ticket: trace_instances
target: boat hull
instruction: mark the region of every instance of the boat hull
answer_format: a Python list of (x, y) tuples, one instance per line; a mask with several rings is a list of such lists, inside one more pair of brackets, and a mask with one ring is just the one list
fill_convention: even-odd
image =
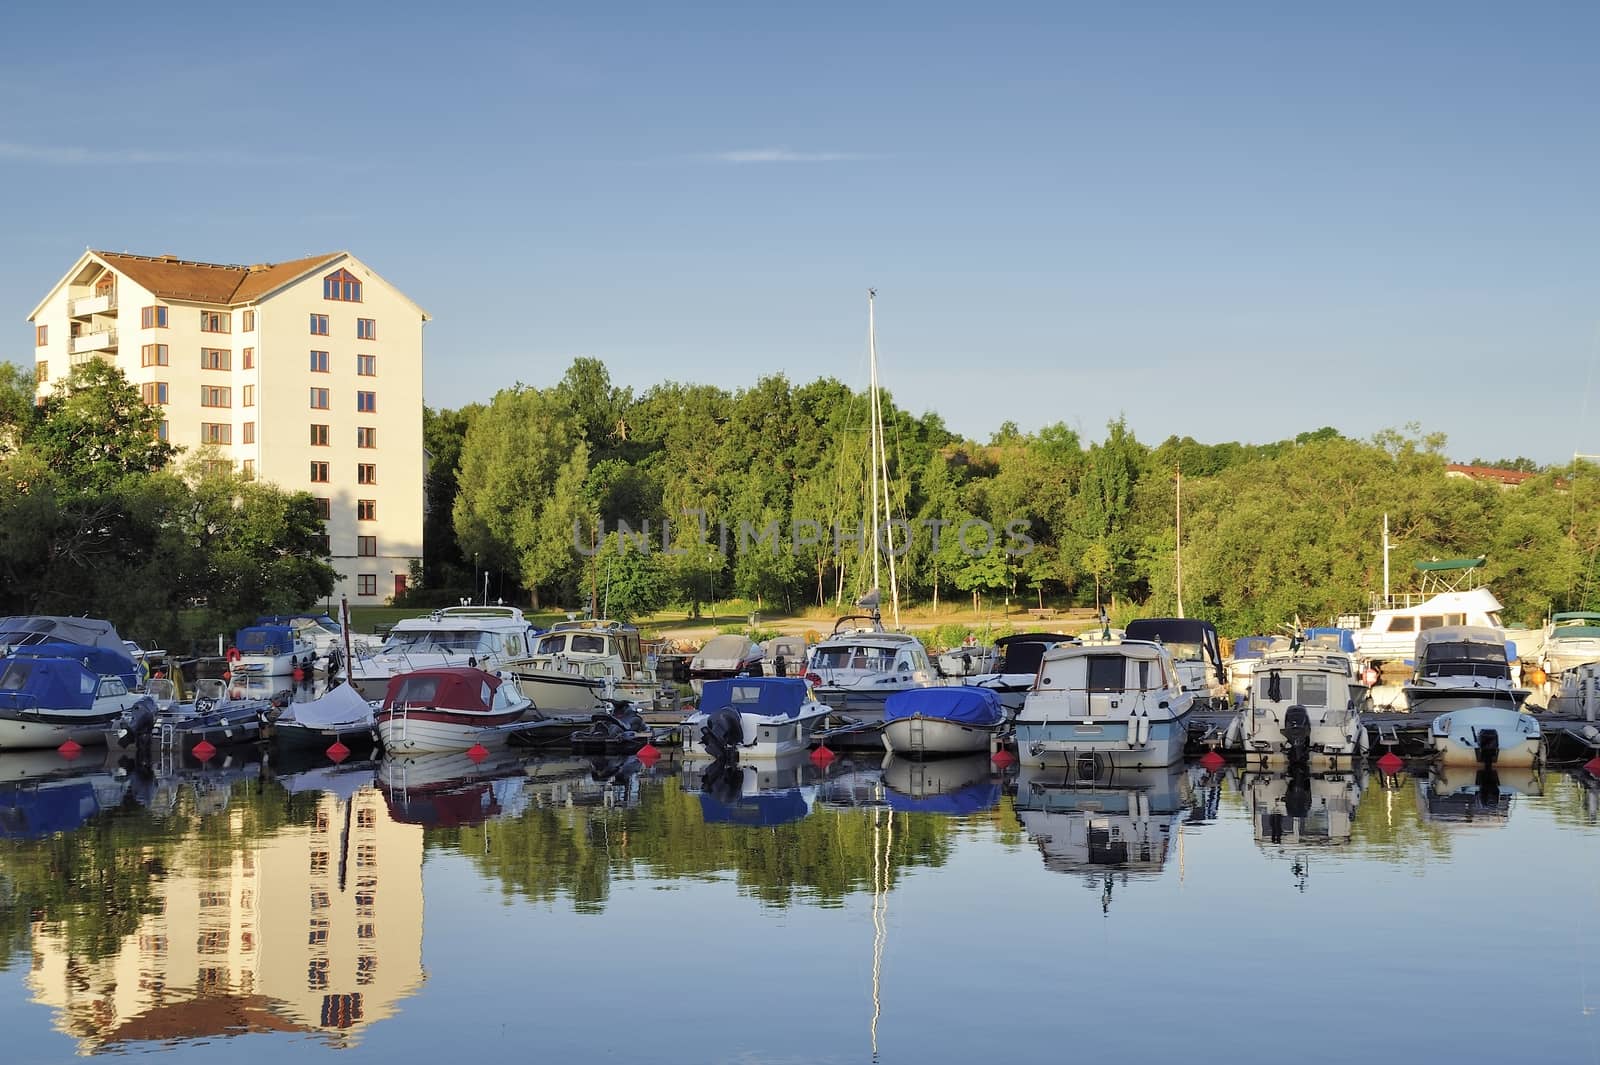
[(406, 713), (383, 711), (376, 716), (375, 725), (379, 741), (385, 751), (399, 754), (464, 751), (480, 744), (487, 748), (505, 746), (511, 733), (504, 727), (522, 721), (525, 710), (518, 709), (510, 712), (493, 714), (469, 714), (439, 710), (412, 710)]
[[(1429, 740), (1439, 764), (1448, 767), (1531, 768), (1541, 763), (1543, 754), (1542, 730), (1537, 720), (1530, 715), (1499, 707), (1478, 706), (1439, 715), (1430, 727)], [(1494, 744), (1487, 743), (1487, 734), (1493, 730)]]
[(594, 712), (603, 703), (604, 681), (555, 670), (535, 670), (523, 668), (510, 674), (522, 693), (543, 713), (553, 715)]
[(918, 756), (967, 754), (988, 751), (997, 725), (985, 726), (930, 717), (914, 716), (885, 722), (882, 738), (886, 750), (894, 754)]
[(79, 716), (40, 714), (0, 714), (0, 750), (44, 749), (55, 748), (69, 740), (84, 746), (104, 744), (106, 730), (121, 717), (121, 709), (111, 713)]
[(297, 668), (310, 669), (312, 665), (312, 652), (308, 647), (306, 651), (289, 654), (271, 655), (244, 655), (232, 664), (231, 671), (234, 675), (257, 676), (290, 676)]
[(1024, 764), (1045, 767), (1074, 765), (1093, 759), (1098, 766), (1114, 768), (1159, 768), (1181, 762), (1187, 740), (1188, 713), (1179, 717), (1163, 719), (1099, 719), (1042, 723), (1019, 720), (1015, 726), (1019, 760)]

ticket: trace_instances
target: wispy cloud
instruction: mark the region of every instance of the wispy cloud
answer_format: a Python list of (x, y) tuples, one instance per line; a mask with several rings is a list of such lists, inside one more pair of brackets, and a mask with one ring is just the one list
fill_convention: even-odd
[(102, 150), (70, 145), (40, 145), (0, 140), (0, 159), (58, 165), (117, 164), (145, 164), (173, 162), (180, 158), (177, 154), (135, 149), (122, 149)]
[(715, 162), (739, 164), (783, 163), (812, 163), (862, 160), (873, 157), (865, 154), (842, 152), (801, 152), (782, 147), (731, 150), (714, 153), (708, 157)]

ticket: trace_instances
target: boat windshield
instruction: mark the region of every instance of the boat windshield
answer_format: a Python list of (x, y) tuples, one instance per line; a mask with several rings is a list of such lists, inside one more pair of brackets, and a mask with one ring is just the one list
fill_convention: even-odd
[(1430, 645), (1426, 651), (1426, 663), (1422, 672), (1432, 676), (1480, 676), (1508, 680), (1510, 675), (1506, 652), (1503, 647), (1480, 642), (1450, 642)]
[(1176, 662), (1204, 662), (1204, 646), (1200, 643), (1176, 642), (1169, 642), (1164, 645)]
[(816, 650), (812, 666), (816, 669), (836, 670), (849, 669), (877, 672), (887, 672), (892, 670), (896, 654), (894, 649), (879, 646), (863, 645), (836, 645), (820, 647)]
[(547, 655), (565, 653), (602, 655), (606, 653), (606, 638), (601, 635), (585, 633), (556, 633), (543, 637), (538, 644), (538, 653)]
[(385, 645), (386, 650), (413, 653), (469, 654), (484, 654), (495, 653), (500, 649), (493, 633), (477, 630), (415, 629), (393, 631)]

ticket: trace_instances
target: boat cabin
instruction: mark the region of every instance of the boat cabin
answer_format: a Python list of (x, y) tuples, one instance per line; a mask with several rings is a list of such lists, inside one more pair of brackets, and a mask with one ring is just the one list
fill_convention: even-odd
[(519, 609), (512, 607), (468, 607), (445, 608), (424, 617), (404, 620), (396, 624), (381, 649), (384, 654), (431, 654), (472, 657), (479, 661), (517, 657), (528, 653), (530, 627)]
[(1431, 630), (1419, 636), (1417, 644), (1417, 675), (1424, 678), (1470, 677), (1509, 682), (1512, 678), (1504, 633), (1497, 629), (1466, 626), (1455, 626)]
[(429, 707), (480, 713), (500, 713), (516, 709), (517, 703), (512, 697), (514, 686), (506, 685), (500, 677), (473, 667), (445, 667), (419, 670), (394, 676), (390, 679), (383, 703), (384, 710), (396, 707)]
[(1170, 651), (1162, 644), (1124, 640), (1122, 644), (1102, 646), (1060, 645), (1045, 651), (1026, 707), (1029, 715), (1081, 717), (1131, 716), (1142, 707), (1160, 702), (1169, 704), (1184, 694)]
[(644, 664), (640, 635), (636, 627), (614, 621), (589, 620), (558, 623), (548, 632), (537, 638), (533, 654), (540, 656), (563, 656), (579, 659), (612, 661), (620, 665), (622, 679), (633, 679), (643, 674)]

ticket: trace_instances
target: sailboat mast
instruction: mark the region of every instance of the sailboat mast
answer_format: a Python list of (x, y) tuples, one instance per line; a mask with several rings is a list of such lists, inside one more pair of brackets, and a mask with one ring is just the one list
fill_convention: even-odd
[(869, 402), (869, 459), (871, 486), (870, 549), (872, 564), (872, 589), (880, 587), (878, 544), (879, 531), (878, 460), (878, 390), (874, 311), (875, 289), (868, 289), (869, 316), (869, 363), (870, 367)]
[(1181, 465), (1177, 468), (1176, 507), (1176, 582), (1177, 616), (1181, 619), (1185, 617), (1183, 601), (1182, 578), (1182, 538), (1181, 515)]
[(897, 630), (900, 626), (893, 519), (886, 453), (886, 442), (883, 434), (881, 397), (878, 383), (875, 341), (875, 327), (869, 305), (869, 327), (873, 385), (873, 418), (876, 430), (876, 452), (872, 459), (878, 465), (883, 487), (883, 505), (886, 547), (891, 595), (892, 623)]

